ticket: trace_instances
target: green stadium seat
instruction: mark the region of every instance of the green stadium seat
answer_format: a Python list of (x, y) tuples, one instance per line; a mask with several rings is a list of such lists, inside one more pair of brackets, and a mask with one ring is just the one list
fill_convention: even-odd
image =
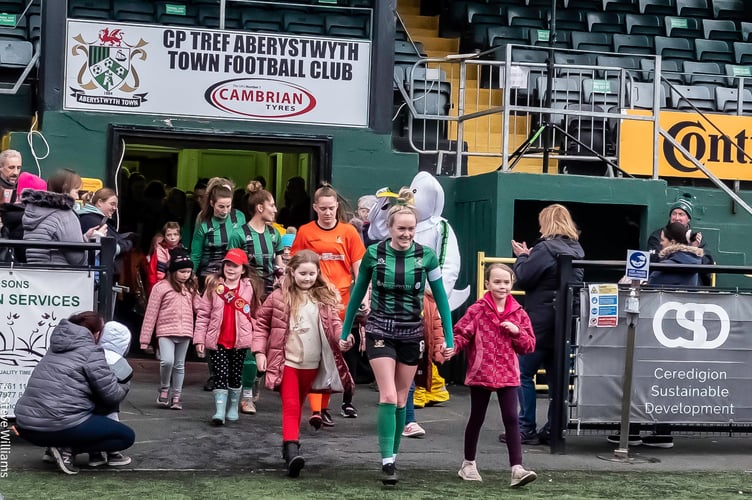
[(18, 14), (22, 13), (25, 7), (25, 2), (22, 0), (2, 0), (0, 3), (0, 13), (11, 14)]
[(611, 79), (620, 77), (620, 72), (612, 69), (603, 69), (606, 68), (622, 68), (628, 72), (634, 80), (641, 80), (640, 66), (639, 62), (641, 58), (634, 56), (620, 56), (596, 55), (597, 65), (602, 67), (596, 71), (596, 76), (599, 78)]
[(636, 35), (614, 34), (613, 39), (614, 51), (618, 53), (643, 54), (654, 54), (653, 38), (645, 35)]
[[(549, 37), (551, 36), (549, 30), (529, 29), (529, 44), (535, 46), (550, 47)], [(567, 49), (571, 48), (571, 31), (559, 30), (557, 27), (555, 47)]]
[(739, 23), (739, 24), (742, 37), (742, 41), (752, 41), (752, 22), (747, 21), (743, 21)]
[(370, 24), (368, 15), (334, 15), (330, 14), (325, 17), (324, 21), (326, 33), (331, 36), (339, 36), (359, 38), (369, 38), (369, 26)]
[(602, 106), (606, 108), (619, 105), (619, 81), (612, 79), (600, 79), (584, 78), (582, 82), (582, 93), (584, 103)]
[(587, 32), (571, 32), (572, 49), (579, 50), (609, 52), (613, 52), (613, 37), (611, 33), (603, 32), (597, 32), (593, 33)]
[(708, 18), (712, 17), (712, 11), (709, 6), (707, 0), (676, 0), (676, 14), (679, 16), (683, 16), (703, 18)]
[(697, 18), (670, 16), (666, 16), (664, 19), (666, 34), (666, 36), (673, 37), (686, 37), (695, 39), (704, 37), (702, 29), (701, 20)]
[(89, 19), (106, 20), (110, 20), (111, 18), (110, 10), (96, 9), (80, 7), (75, 7), (69, 10), (69, 17), (76, 19)]
[(733, 48), (735, 59), (736, 64), (752, 64), (752, 43), (748, 42), (733, 42)]
[(665, 34), (665, 28), (658, 15), (644, 14), (635, 14), (627, 13), (625, 16), (625, 22), (628, 34), (638, 35), (661, 36)]
[(529, 38), (529, 33), (530, 29), (526, 27), (500, 26), (488, 27), (488, 37), (490, 46), (495, 48), (498, 47), (504, 47), (509, 44), (526, 45)]
[(509, 26), (527, 27), (531, 28), (542, 29), (547, 28), (547, 20), (543, 18), (540, 9), (522, 6), (508, 6), (506, 9), (506, 15)]
[(112, 11), (114, 19), (127, 22), (136, 22), (155, 23), (155, 11), (154, 4), (148, 1), (130, 0), (113, 0)]
[(639, 8), (635, 0), (602, 0), (602, 7), (603, 11), (614, 11), (628, 13), (635, 13), (639, 12)]
[(588, 27), (588, 31), (592, 32), (619, 33), (626, 33), (626, 27), (623, 20), (623, 16), (616, 12), (587, 12), (585, 16)]
[[(684, 60), (680, 59), (662, 59), (661, 66), (661, 76), (665, 79), (673, 83), (683, 84), (683, 64)], [(655, 66), (655, 59), (645, 59), (640, 60), (640, 67), (642, 71), (642, 80), (648, 82), (654, 80)]]
[(162, 14), (158, 16), (158, 23), (160, 24), (172, 26), (197, 26), (198, 24), (196, 18), (193, 16), (184, 15)]
[(23, 68), (27, 66), (31, 60), (33, 55), (33, 47), (31, 42), (17, 39), (0, 36), (0, 68)]
[[(556, 18), (556, 27), (557, 31), (561, 30), (576, 31), (587, 31), (587, 24), (583, 16), (582, 11), (578, 10), (564, 10), (560, 11), (557, 11)], [(549, 27), (551, 24), (550, 11), (548, 11), (548, 19)]]
[(717, 62), (706, 62), (684, 61), (683, 65), (684, 75), (684, 84), (689, 85), (709, 84), (713, 86), (722, 85), (726, 85), (726, 79), (723, 65)]
[(693, 39), (683, 38), (678, 38), (655, 36), (654, 40), (656, 55), (660, 55), (664, 58), (675, 59), (682, 59), (695, 60), (695, 47)]
[(702, 111), (716, 111), (715, 101), (714, 88), (706, 85), (676, 85), (671, 90), (670, 98), (671, 108), (678, 110), (693, 110), (692, 105)]
[(727, 20), (737, 20), (742, 18), (744, 13), (744, 4), (743, 0), (712, 0), (713, 17), (716, 19)]
[(731, 44), (733, 42), (729, 42), (722, 40), (715, 40), (697, 39), (695, 42), (696, 61), (712, 61), (724, 63), (734, 63), (734, 49)]
[[(628, 82), (629, 103), (632, 107), (640, 109), (653, 109), (654, 93), (654, 84), (651, 82)], [(666, 93), (664, 85), (660, 85), (659, 108), (666, 108)]]
[(323, 16), (318, 14), (293, 11), (288, 11), (283, 14), (283, 30), (287, 32), (312, 35), (321, 35), (325, 34), (325, 29)]
[(674, 15), (676, 12), (676, 4), (675, 0), (638, 0), (638, 9), (641, 14), (650, 14), (662, 16), (669, 15)]
[(741, 78), (743, 86), (752, 86), (752, 66), (748, 65), (725, 64), (725, 73), (727, 77), (726, 85), (730, 87), (737, 87)]
[(703, 19), (702, 23), (704, 38), (711, 39), (737, 41), (743, 41), (742, 36), (742, 32), (738, 30), (734, 21), (726, 19), (726, 20)]
[[(715, 87), (715, 104), (717, 112), (728, 113), (737, 113), (739, 108), (739, 93), (737, 88), (733, 88)], [(742, 114), (747, 115), (752, 114), (752, 90), (743, 87), (741, 100), (742, 108)]]
[(283, 31), (282, 24), (282, 13), (277, 10), (269, 10), (257, 7), (247, 7), (241, 10), (241, 21), (243, 29), (250, 31), (267, 32)]

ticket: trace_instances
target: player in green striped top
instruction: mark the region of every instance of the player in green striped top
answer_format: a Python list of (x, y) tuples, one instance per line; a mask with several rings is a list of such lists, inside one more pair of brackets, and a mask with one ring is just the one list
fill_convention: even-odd
[(362, 261), (357, 279), (348, 305), (339, 347), (346, 351), (353, 346), (353, 337), (349, 330), (370, 282), (372, 286), (371, 309), (366, 325), (366, 351), (379, 388), (379, 405), (377, 415), (377, 425), (383, 472), (382, 482), (387, 486), (398, 483), (394, 464), (405, 423), (405, 407), (410, 386), (414, 378), (423, 343), (422, 306), (426, 280), (431, 288), (441, 317), (445, 340), (442, 350), (445, 360), (453, 355), (453, 340), (450, 309), (442, 280), (438, 259), (432, 250), (413, 242), (418, 215), (411, 205), (412, 191), (404, 187), (395, 205), (389, 210), (387, 221), (390, 238), (369, 247)]
[(273, 196), (263, 188), (260, 182), (254, 180), (247, 185), (248, 199), (248, 208), (251, 215), (250, 221), (242, 226), (242, 230), (235, 234), (241, 239), (235, 246), (244, 249), (248, 255), (250, 264), (258, 271), (264, 283), (264, 294), (268, 295), (272, 292), (275, 279), (275, 267), (281, 269), (283, 265), (282, 256), (284, 249), (279, 230), (272, 226), (276, 216), (277, 210)]

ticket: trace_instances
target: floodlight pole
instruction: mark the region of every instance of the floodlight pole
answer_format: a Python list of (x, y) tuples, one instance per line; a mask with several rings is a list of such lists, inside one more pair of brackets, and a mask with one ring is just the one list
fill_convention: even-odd
[[(547, 70), (546, 89), (544, 105), (546, 111), (543, 116), (544, 125), (550, 124), (553, 87), (554, 69), (554, 50), (556, 38), (556, 14), (557, 0), (552, 0), (551, 13), (551, 20), (549, 28), (549, 51), (547, 63)], [(543, 154), (542, 173), (548, 173), (549, 169), (549, 151), (551, 147), (552, 139), (552, 132), (551, 127), (546, 126), (543, 137)]]

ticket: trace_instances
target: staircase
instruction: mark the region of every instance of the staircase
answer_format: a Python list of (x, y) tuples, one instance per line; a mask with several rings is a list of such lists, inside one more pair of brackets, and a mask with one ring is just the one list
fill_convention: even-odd
[[(412, 41), (422, 42), (426, 56), (434, 58), (442, 58), (459, 52), (459, 38), (442, 38), (438, 36), (439, 16), (420, 16), (420, 0), (398, 0), (397, 10)], [(482, 153), (501, 153), (503, 125), (501, 114), (493, 114), (465, 122), (463, 140), (468, 146), (468, 151)], [(483, 89), (478, 84), (478, 66), (467, 65), (464, 114), (482, 111), (494, 106), (501, 106), (503, 91), (499, 89)], [(451, 85), (451, 101), (450, 116), (458, 116), (459, 91), (460, 85), (459, 66), (455, 64), (436, 64), (430, 66), (444, 70)], [(526, 140), (530, 129), (529, 117), (519, 116), (510, 123), (510, 153)], [(490, 157), (470, 156), (468, 160), (468, 174), (475, 175), (496, 170), (501, 164), (501, 157)], [(524, 158), (514, 167), (517, 172), (541, 173), (541, 159)], [(457, 122), (449, 122), (448, 139), (457, 140)], [(550, 170), (556, 172), (556, 162), (552, 161)]]

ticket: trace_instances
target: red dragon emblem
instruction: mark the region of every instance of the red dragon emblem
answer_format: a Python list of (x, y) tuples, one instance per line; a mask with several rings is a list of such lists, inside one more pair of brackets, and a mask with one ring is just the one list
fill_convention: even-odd
[(123, 34), (121, 29), (114, 29), (111, 33), (108, 27), (100, 30), (98, 35), (100, 40), (103, 45), (108, 46), (120, 46), (123, 38)]

